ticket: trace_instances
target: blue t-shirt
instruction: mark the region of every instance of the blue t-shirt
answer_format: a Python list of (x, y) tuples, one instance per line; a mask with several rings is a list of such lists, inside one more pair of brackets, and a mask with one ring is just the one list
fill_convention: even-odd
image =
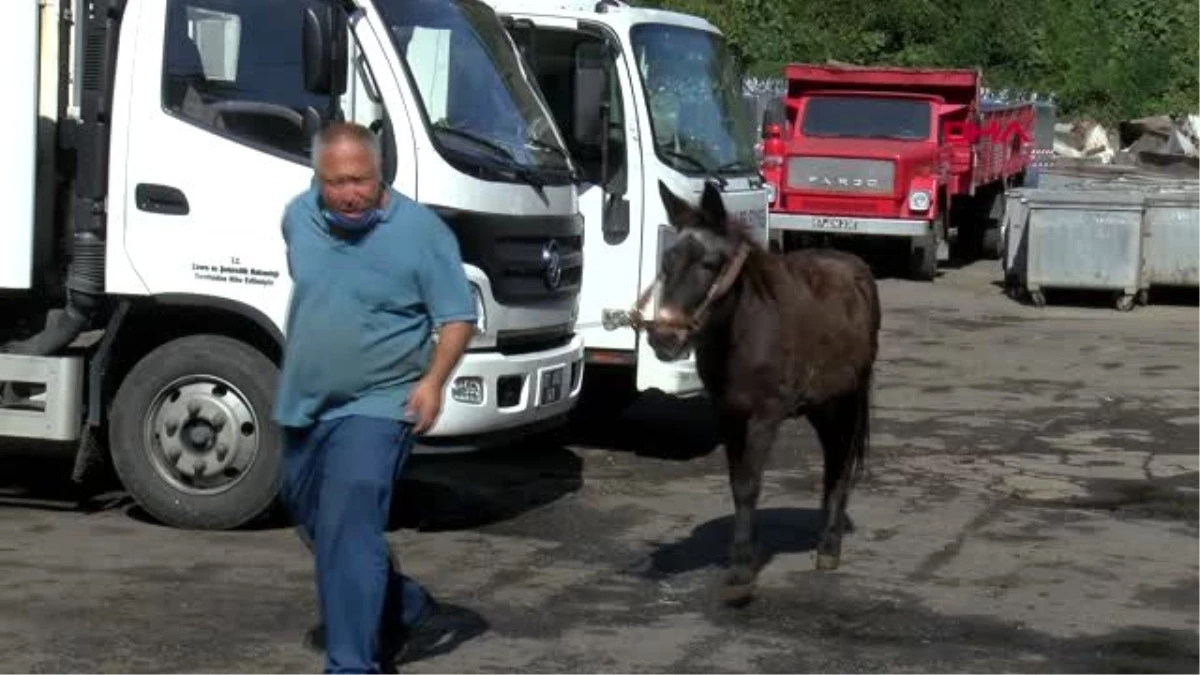
[(346, 240), (330, 233), (321, 213), (316, 185), (287, 204), (282, 225), (293, 286), (285, 328), (286, 344), (273, 415), (280, 426), (303, 427), (321, 420), (354, 414), (400, 420), (412, 386), (424, 374), (434, 352), (433, 328), (449, 321), (476, 321), (475, 304), (463, 269), (458, 243), (447, 226), (433, 211), (389, 188), (389, 200), (380, 222), (364, 234)]

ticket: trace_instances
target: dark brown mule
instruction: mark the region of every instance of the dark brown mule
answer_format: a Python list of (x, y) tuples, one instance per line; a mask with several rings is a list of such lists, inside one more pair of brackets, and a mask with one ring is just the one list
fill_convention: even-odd
[[(709, 183), (696, 209), (660, 183), (660, 194), (678, 238), (663, 254), (659, 279), (638, 299), (633, 324), (648, 331), (649, 342), (661, 360), (677, 360), (694, 347), (699, 374), (720, 419), (735, 507), (730, 568), (725, 583), (725, 597), (731, 604), (750, 600), (758, 570), (755, 558), (757, 540), (756, 509), (765, 463), (784, 419), (806, 416), (819, 437), (824, 453), (823, 525), (817, 549), (816, 568), (833, 569), (839, 565), (842, 536), (849, 521), (845, 511), (849, 493), (868, 452), (871, 378), (877, 353), (880, 307), (875, 281), (867, 264), (853, 255), (831, 250), (803, 250), (784, 255), (772, 255), (748, 237), (741, 224), (728, 218), (719, 191)], [(639, 312), (657, 286), (660, 296), (654, 321), (643, 320)]]

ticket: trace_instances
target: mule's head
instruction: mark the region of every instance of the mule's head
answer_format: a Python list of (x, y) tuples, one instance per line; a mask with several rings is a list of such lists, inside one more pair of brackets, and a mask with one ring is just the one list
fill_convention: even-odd
[(719, 191), (710, 182), (706, 184), (698, 206), (694, 206), (675, 194), (660, 180), (659, 190), (670, 224), (678, 234), (673, 243), (662, 253), (659, 273), (660, 285), (657, 310), (647, 336), (649, 343), (660, 360), (671, 361), (685, 357), (694, 330), (702, 326), (692, 325), (707, 296), (731, 261), (738, 243), (729, 233), (728, 217)]

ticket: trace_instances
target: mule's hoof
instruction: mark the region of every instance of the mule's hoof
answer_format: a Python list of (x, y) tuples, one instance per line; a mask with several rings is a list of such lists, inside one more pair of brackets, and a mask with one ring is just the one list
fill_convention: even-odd
[(836, 554), (819, 553), (816, 555), (815, 568), (818, 570), (836, 570), (840, 563), (840, 555)]
[(722, 599), (725, 604), (732, 607), (742, 607), (748, 604), (754, 598), (754, 582), (740, 584), (726, 583), (722, 589)]

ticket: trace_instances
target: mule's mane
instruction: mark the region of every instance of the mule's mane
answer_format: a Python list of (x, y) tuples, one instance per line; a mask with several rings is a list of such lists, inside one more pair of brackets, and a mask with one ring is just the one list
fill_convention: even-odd
[(749, 247), (749, 254), (744, 262), (740, 277), (745, 284), (746, 290), (766, 301), (776, 300), (775, 285), (773, 281), (773, 260), (771, 254), (750, 234), (749, 229), (743, 220), (728, 216), (725, 223), (726, 238), (734, 247), (741, 245)]

